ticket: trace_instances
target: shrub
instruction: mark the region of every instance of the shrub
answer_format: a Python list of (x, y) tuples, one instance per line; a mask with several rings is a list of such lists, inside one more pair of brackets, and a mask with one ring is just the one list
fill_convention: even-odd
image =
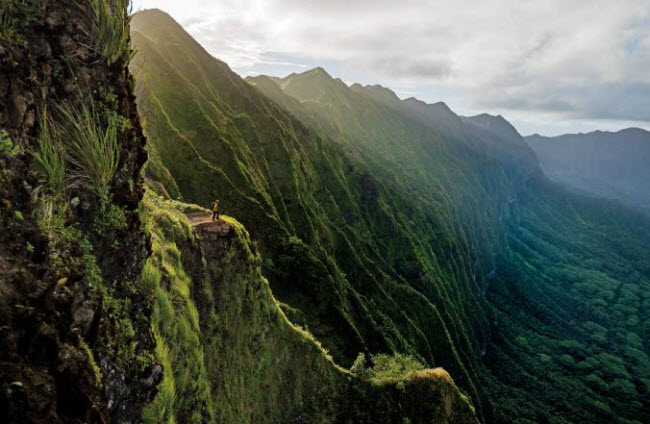
[(406, 380), (412, 373), (426, 368), (419, 361), (412, 356), (398, 353), (393, 355), (381, 354), (372, 356), (373, 366), (369, 373), (369, 377), (379, 384), (383, 383), (400, 382)]
[(0, 39), (3, 43), (25, 45), (27, 42), (22, 33), (22, 29), (34, 23), (41, 21), (46, 9), (47, 2), (44, 0), (19, 1), (15, 0), (0, 0)]
[(567, 354), (563, 354), (559, 356), (558, 361), (563, 365), (568, 368), (572, 368), (575, 364), (575, 362), (572, 356)]
[(5, 130), (0, 130), (0, 154), (11, 156), (17, 155), (20, 151), (20, 145), (14, 143), (11, 138)]
[(92, 227), (93, 231), (99, 235), (103, 235), (110, 230), (125, 230), (128, 226), (126, 214), (122, 208), (110, 202), (107, 207), (103, 208), (95, 217)]
[(350, 369), (350, 372), (359, 375), (364, 375), (364, 376), (368, 374), (367, 363), (366, 357), (364, 353), (359, 353), (356, 359)]

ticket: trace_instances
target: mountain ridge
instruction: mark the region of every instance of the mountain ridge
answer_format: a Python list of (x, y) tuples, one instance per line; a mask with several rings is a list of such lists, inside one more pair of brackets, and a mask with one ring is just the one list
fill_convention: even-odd
[(525, 138), (527, 142), (536, 152), (545, 171), (553, 178), (574, 188), (609, 198), (616, 199), (635, 206), (650, 210), (650, 195), (645, 188), (650, 182), (650, 172), (647, 165), (650, 161), (650, 132), (640, 128), (627, 128), (615, 132), (595, 131), (590, 133), (570, 134), (552, 137), (533, 135)]
[(586, 132), (571, 133), (559, 134), (561, 135), (546, 136), (538, 133), (534, 133), (529, 135), (524, 136), (525, 139), (528, 138), (555, 139), (572, 136), (581, 136), (597, 134), (610, 134), (633, 133), (640, 133), (644, 134), (650, 132), (649, 130), (643, 128), (637, 127), (627, 127), (619, 130), (613, 131), (601, 130), (597, 130)]

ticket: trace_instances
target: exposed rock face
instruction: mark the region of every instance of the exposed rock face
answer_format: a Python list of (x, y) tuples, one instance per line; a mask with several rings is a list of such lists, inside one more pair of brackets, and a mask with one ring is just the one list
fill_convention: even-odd
[[(99, 54), (90, 37), (90, 1), (67, 0), (5, 1), (0, 6), (4, 26), (0, 40), (0, 217), (0, 388), (0, 422), (63, 422), (136, 422), (144, 403), (152, 399), (161, 371), (153, 362), (139, 367), (136, 361), (154, 348), (149, 322), (150, 303), (134, 292), (132, 285), (138, 278), (149, 247), (136, 210), (143, 193), (140, 170), (146, 160), (143, 137), (133, 99), (131, 77), (122, 60), (109, 65)], [(93, 197), (79, 188), (72, 195), (80, 206), (73, 206), (64, 226), (73, 236), (63, 244), (41, 228), (34, 212), (34, 192), (39, 184), (31, 151), (36, 148), (41, 130), (40, 116), (55, 103), (77, 107), (80, 97), (90, 97), (105, 110), (115, 112), (131, 124), (119, 134), (119, 168), (111, 183), (112, 205), (122, 211), (124, 219), (119, 228), (108, 227), (103, 231), (93, 231), (92, 226), (100, 217)], [(98, 285), (88, 281), (88, 258), (93, 258), (103, 281)], [(127, 356), (121, 350), (127, 340), (136, 345)], [(123, 332), (127, 321), (135, 332), (126, 338)]]

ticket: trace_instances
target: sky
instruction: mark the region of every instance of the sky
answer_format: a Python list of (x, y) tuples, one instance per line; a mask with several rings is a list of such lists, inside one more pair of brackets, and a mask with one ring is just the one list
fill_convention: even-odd
[(168, 13), (214, 56), (228, 63), (233, 70), (243, 76), (262, 74), (282, 76), (320, 66), (346, 83), (379, 84), (391, 88), (402, 98), (415, 97), (428, 102), (445, 101), (457, 114), (470, 115), (481, 113), (500, 114), (514, 124), (523, 135), (535, 133), (553, 135), (601, 130), (613, 131), (633, 126), (650, 130), (650, 0), (316, 0), (133, 0), (135, 9), (160, 8)]

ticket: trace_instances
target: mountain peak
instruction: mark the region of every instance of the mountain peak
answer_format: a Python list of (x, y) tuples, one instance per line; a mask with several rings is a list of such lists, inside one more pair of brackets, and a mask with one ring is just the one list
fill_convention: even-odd
[(422, 112), (425, 111), (428, 115), (433, 114), (442, 117), (452, 117), (455, 119), (459, 119), (457, 115), (452, 111), (446, 103), (440, 101), (433, 103), (428, 103), (414, 97), (409, 98), (404, 100), (404, 104), (414, 109)]
[(430, 107), (434, 107), (438, 109), (443, 110), (451, 114), (455, 114), (451, 109), (446, 103), (442, 101), (438, 101), (438, 102), (430, 104), (429, 105)]
[(332, 79), (332, 76), (323, 68), (319, 66), (298, 75), (321, 75), (329, 78)]
[(355, 83), (350, 87), (352, 91), (369, 96), (375, 100), (384, 103), (390, 103), (399, 102), (400, 100), (396, 93), (389, 89), (383, 86), (377, 84), (373, 85), (369, 85), (363, 86), (361, 84)]
[(493, 132), (505, 135), (509, 134), (517, 137), (521, 136), (513, 125), (501, 115), (494, 115), (483, 113), (470, 117), (462, 117), (463, 121)]
[(150, 9), (146, 9), (136, 12), (133, 16), (134, 19), (151, 19), (156, 20), (159, 24), (164, 23), (173, 23), (179, 25), (174, 19), (173, 17), (166, 12), (160, 9), (156, 8), (152, 8)]
[(414, 97), (410, 97), (402, 101), (405, 103), (405, 104), (415, 106), (425, 106), (428, 104), (427, 103), (421, 100)]
[(628, 134), (643, 135), (647, 136), (650, 135), (650, 132), (644, 129), (637, 127), (632, 127), (628, 128), (622, 129), (617, 132), (617, 134)]
[(599, 129), (589, 132), (584, 132), (570, 133), (552, 136), (546, 136), (538, 134), (532, 134), (525, 137), (527, 139), (535, 139), (539, 140), (543, 139), (548, 140), (563, 140), (568, 138), (581, 137), (587, 138), (595, 136), (604, 137), (615, 138), (615, 136), (633, 136), (646, 137), (650, 140), (650, 131), (637, 127), (630, 127), (628, 128), (624, 128), (617, 131), (604, 131)]

